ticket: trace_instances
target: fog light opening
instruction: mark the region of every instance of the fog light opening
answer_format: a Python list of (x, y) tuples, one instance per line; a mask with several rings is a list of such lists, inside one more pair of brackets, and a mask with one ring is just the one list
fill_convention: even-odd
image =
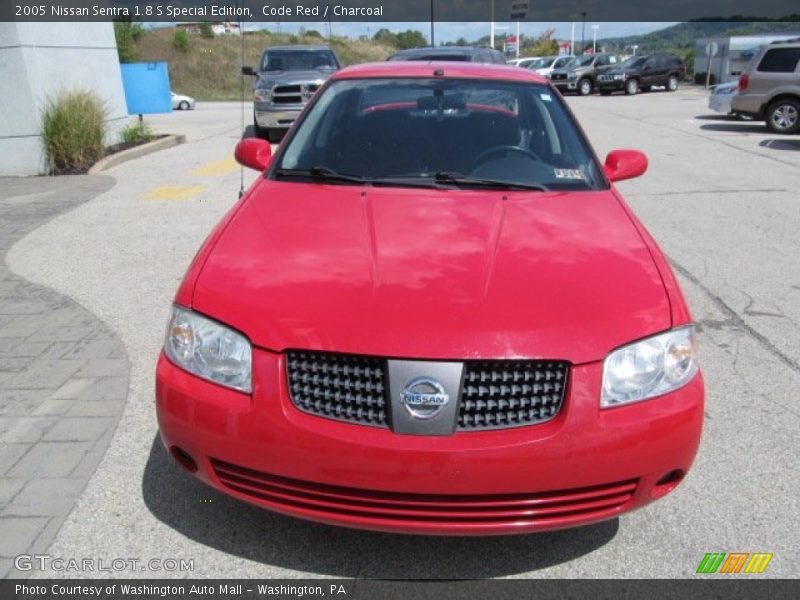
[(186, 451), (181, 448), (176, 446), (171, 446), (170, 453), (175, 461), (189, 473), (195, 473), (198, 469), (196, 462)]
[(651, 493), (654, 498), (660, 497), (672, 491), (683, 479), (685, 475), (684, 470), (676, 469), (667, 473), (658, 480), (653, 488)]

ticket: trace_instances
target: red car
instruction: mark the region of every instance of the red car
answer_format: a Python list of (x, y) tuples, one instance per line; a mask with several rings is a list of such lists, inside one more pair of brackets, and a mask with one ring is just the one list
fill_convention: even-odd
[(264, 173), (218, 225), (198, 253), (178, 291), (156, 377), (157, 411), (162, 439), (177, 463), (219, 491), (272, 510), (319, 522), (366, 529), (419, 534), (505, 534), (571, 527), (612, 518), (667, 494), (684, 478), (695, 457), (701, 433), (704, 394), (689, 311), (665, 257), (612, 184), (645, 172), (646, 157), (632, 149), (611, 152), (602, 166), (560, 95), (540, 75), (513, 67), (460, 63), (395, 62), (347, 68), (335, 74), (316, 95), (274, 156), (267, 142), (247, 138), (236, 147), (237, 160)]

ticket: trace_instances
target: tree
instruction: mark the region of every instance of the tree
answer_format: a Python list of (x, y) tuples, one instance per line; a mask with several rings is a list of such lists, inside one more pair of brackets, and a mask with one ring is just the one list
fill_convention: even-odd
[(200, 24), (199, 28), (201, 37), (208, 39), (214, 38), (215, 36), (212, 26), (209, 23), (205, 22)]
[(118, 55), (120, 63), (126, 63), (137, 62), (140, 56), (139, 51), (136, 45), (136, 41), (142, 35), (143, 31), (141, 26), (133, 23), (130, 19), (121, 18), (113, 23)]
[(393, 46), (397, 47), (397, 36), (388, 29), (386, 28), (381, 28), (374, 34), (373, 39), (374, 41), (382, 43)]
[(401, 32), (396, 35), (396, 46), (400, 49), (407, 49), (427, 46), (428, 42), (422, 33), (416, 30), (406, 30), (408, 31)]
[(558, 42), (554, 39), (555, 29), (550, 28), (546, 30), (536, 38), (534, 42), (529, 46), (527, 46), (525, 54), (531, 56), (548, 56), (558, 54), (559, 48)]
[(175, 50), (186, 53), (190, 51), (191, 43), (187, 31), (183, 29), (176, 29), (172, 37), (172, 45)]

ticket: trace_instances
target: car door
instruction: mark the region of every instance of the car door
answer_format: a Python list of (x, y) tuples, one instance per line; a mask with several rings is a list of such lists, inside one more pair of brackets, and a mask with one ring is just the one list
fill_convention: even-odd
[(657, 58), (654, 56), (650, 56), (645, 62), (642, 68), (640, 79), (640, 84), (642, 87), (647, 86), (659, 85), (657, 75)]
[(658, 55), (656, 61), (656, 72), (655, 77), (656, 81), (654, 85), (666, 86), (670, 67), (668, 57), (664, 55)]

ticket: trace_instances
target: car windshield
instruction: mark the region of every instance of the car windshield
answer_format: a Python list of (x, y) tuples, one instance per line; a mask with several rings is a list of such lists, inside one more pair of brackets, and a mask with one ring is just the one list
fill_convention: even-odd
[(634, 56), (627, 59), (622, 65), (623, 67), (628, 68), (638, 68), (642, 66), (648, 60), (649, 56)]
[(571, 61), (568, 65), (570, 67), (579, 67), (589, 65), (594, 59), (594, 55), (587, 55), (585, 56), (577, 57)]
[(464, 178), (472, 178), (475, 185), (535, 186), (539, 189), (560, 189), (579, 190), (602, 189), (605, 183), (591, 152), (559, 96), (543, 84), (470, 79), (399, 79), (338, 80), (328, 86), (304, 117), (271, 171), (271, 177), (323, 180), (377, 185), (470, 186)]
[(527, 65), (528, 69), (535, 69), (548, 68), (553, 62), (557, 57), (549, 56), (550, 57), (545, 57), (538, 59)]
[(261, 71), (308, 70), (327, 68), (336, 69), (336, 61), (333, 53), (327, 50), (270, 50), (264, 54)]

